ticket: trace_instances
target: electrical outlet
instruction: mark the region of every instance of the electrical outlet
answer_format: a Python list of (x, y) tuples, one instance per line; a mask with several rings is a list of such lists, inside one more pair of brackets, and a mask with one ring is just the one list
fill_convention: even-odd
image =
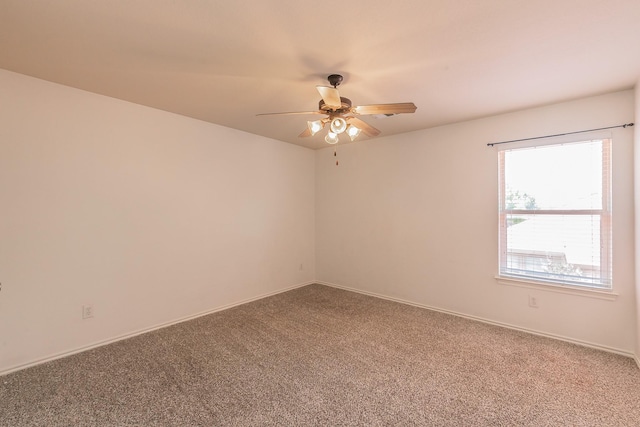
[(538, 301), (537, 297), (529, 295), (528, 298), (528, 303), (529, 307), (536, 308), (538, 308)]
[(84, 305), (82, 308), (82, 319), (87, 319), (92, 318), (94, 317), (94, 313), (93, 306), (91, 305)]

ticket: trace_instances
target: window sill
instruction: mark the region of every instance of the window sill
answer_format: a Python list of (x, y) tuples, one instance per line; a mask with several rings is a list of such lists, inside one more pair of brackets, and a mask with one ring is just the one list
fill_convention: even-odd
[(552, 292), (581, 296), (600, 299), (611, 301), (615, 301), (619, 294), (609, 290), (603, 290), (566, 285), (556, 284), (539, 281), (529, 280), (504, 276), (495, 276), (496, 280), (499, 284), (533, 289), (539, 289)]

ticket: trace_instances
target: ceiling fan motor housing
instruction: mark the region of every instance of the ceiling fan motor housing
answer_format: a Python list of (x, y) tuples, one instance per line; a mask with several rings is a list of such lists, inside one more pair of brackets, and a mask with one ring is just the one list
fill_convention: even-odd
[(343, 113), (347, 113), (351, 111), (352, 103), (350, 99), (344, 97), (340, 97), (341, 103), (341, 107), (337, 109), (331, 107), (326, 105), (324, 100), (322, 98), (319, 102), (319, 110), (328, 112)]

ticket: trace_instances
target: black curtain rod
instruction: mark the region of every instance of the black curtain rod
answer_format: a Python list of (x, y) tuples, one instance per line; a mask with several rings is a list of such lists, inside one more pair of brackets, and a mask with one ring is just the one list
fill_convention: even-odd
[(618, 128), (622, 127), (623, 128), (630, 127), (634, 126), (634, 123), (629, 123), (627, 124), (593, 129), (578, 131), (564, 133), (551, 135), (550, 135), (512, 140), (492, 143), (488, 143), (487, 146), (491, 147), (492, 146), (502, 144), (531, 140), (547, 138), (561, 136), (588, 132)]

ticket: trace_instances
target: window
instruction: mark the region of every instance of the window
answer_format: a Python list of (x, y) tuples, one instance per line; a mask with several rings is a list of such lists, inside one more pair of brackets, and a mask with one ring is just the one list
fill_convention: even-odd
[(499, 252), (499, 276), (553, 284), (568, 285), (601, 289), (611, 289), (612, 278), (611, 243), (612, 230), (611, 211), (611, 139), (596, 140), (499, 151)]

